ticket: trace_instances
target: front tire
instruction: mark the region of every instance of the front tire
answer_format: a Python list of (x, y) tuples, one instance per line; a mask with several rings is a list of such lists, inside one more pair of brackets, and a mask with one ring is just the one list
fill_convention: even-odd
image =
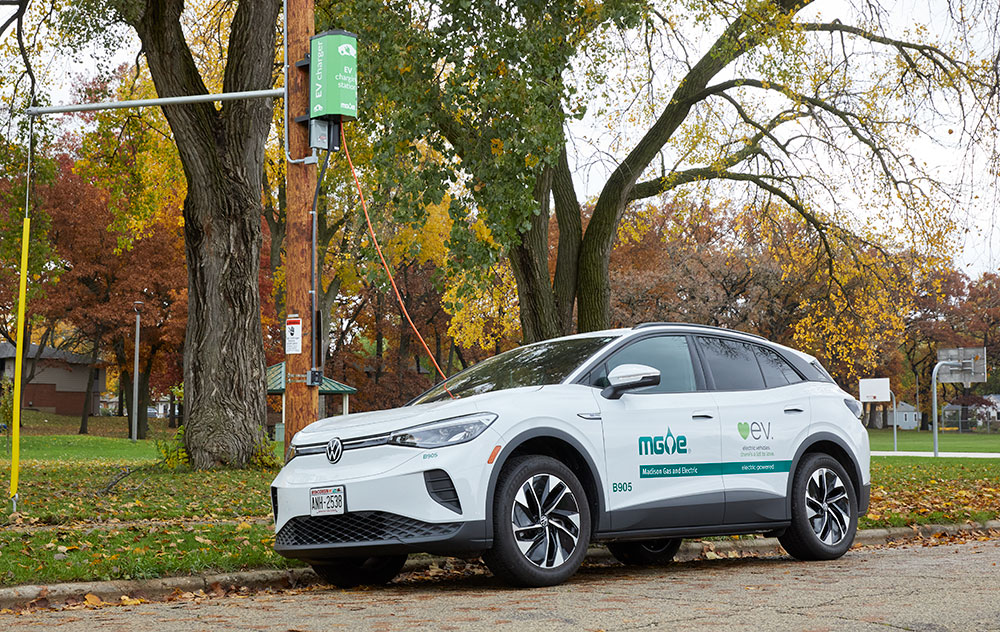
[(616, 559), (625, 565), (640, 566), (648, 566), (663, 565), (672, 562), (682, 543), (682, 538), (635, 541), (613, 542), (607, 543), (607, 548)]
[(312, 563), (313, 570), (325, 582), (340, 588), (350, 588), (360, 585), (383, 585), (388, 583), (400, 573), (407, 559), (407, 555), (394, 555), (390, 556), (356, 557), (335, 559), (325, 563)]
[(549, 586), (562, 583), (576, 572), (585, 557), (590, 538), (591, 523), (588, 500), (582, 486), (572, 471), (561, 462), (549, 457), (534, 455), (511, 459), (500, 473), (494, 497), (493, 514), (493, 548), (483, 554), (483, 560), (495, 576), (510, 584), (529, 587)]
[(788, 553), (799, 560), (830, 560), (838, 558), (845, 554), (852, 544), (856, 533), (858, 518), (858, 507), (855, 489), (843, 466), (831, 456), (819, 453), (805, 455), (796, 471), (792, 487), (791, 510), (791, 525), (778, 540)]

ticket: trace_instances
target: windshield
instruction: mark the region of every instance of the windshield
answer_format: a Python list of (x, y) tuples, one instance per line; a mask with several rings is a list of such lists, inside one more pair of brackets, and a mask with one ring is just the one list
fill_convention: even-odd
[(419, 404), (441, 400), (449, 397), (445, 384), (456, 398), (465, 397), (488, 392), (528, 386), (537, 386), (561, 383), (579, 366), (615, 337), (602, 336), (552, 341), (517, 348), (485, 360), (448, 379), (445, 383), (440, 383), (410, 403)]

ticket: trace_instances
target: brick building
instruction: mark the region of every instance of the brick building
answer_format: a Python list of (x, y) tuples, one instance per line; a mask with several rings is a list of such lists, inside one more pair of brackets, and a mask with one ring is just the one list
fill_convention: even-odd
[[(87, 357), (47, 347), (42, 350), (35, 376), (29, 383), (22, 383), (22, 402), (24, 408), (64, 415), (78, 415), (82, 413), (90, 367)], [(0, 375), (13, 381), (15, 369), (16, 347), (9, 343), (0, 343)], [(91, 402), (91, 414), (98, 414), (100, 410), (100, 393), (106, 389), (105, 369), (100, 368), (94, 384)], [(38, 346), (32, 343), (25, 358), (22, 372), (24, 376), (30, 375), (38, 350)]]

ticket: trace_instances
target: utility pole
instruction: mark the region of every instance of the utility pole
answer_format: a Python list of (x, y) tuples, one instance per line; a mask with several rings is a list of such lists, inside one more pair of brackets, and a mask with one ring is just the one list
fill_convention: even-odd
[(286, 102), (288, 152), (290, 160), (286, 166), (286, 313), (303, 315), (300, 353), (286, 354), (285, 413), (284, 443), (287, 447), (294, 434), (316, 419), (318, 414), (318, 388), (306, 384), (313, 360), (312, 347), (315, 339), (311, 290), (311, 265), (312, 221), (310, 213), (317, 180), (315, 161), (297, 162), (311, 154), (308, 126), (294, 121), (298, 117), (307, 116), (309, 112), (309, 75), (307, 67), (298, 67), (296, 63), (306, 58), (310, 48), (310, 39), (314, 34), (313, 0), (286, 0), (287, 45), (285, 62), (288, 66)]

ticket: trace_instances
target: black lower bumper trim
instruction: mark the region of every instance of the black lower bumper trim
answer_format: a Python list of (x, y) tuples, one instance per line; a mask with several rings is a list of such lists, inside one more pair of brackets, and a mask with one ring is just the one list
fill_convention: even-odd
[(285, 557), (310, 561), (342, 557), (406, 554), (422, 552), (445, 555), (461, 555), (483, 551), (491, 547), (492, 543), (486, 536), (485, 521), (441, 523), (429, 523), (385, 512), (357, 512), (336, 516), (325, 516), (323, 522), (316, 522), (318, 517), (300, 516), (289, 520), (276, 535), (275, 551)]

